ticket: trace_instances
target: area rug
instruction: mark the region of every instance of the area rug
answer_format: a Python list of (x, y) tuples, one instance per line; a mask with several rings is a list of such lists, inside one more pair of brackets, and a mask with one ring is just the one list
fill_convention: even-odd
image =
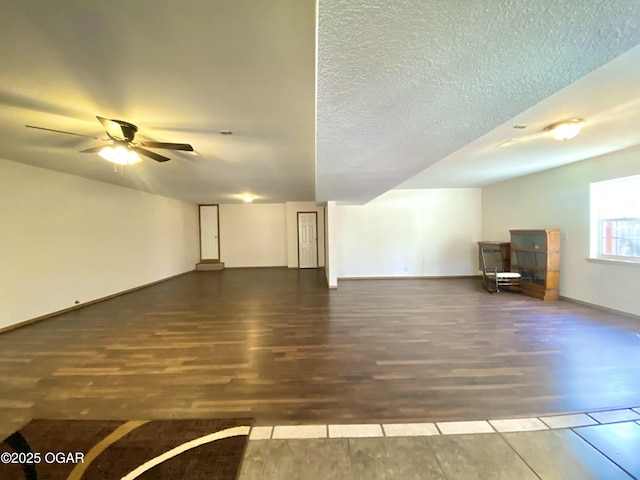
[(201, 479), (214, 480), (233, 480), (237, 478), (253, 419), (202, 419), (131, 421), (93, 420), (37, 420), (32, 421), (0, 443), (0, 479), (5, 480), (161, 480)]

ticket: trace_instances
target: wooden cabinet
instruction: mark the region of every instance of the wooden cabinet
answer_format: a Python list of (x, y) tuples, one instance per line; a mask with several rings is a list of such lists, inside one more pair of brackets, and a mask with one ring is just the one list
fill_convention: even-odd
[(478, 241), (479, 251), (479, 255), (478, 268), (482, 269), (481, 249), (490, 250), (500, 250), (503, 263), (503, 272), (510, 272), (510, 242), (490, 241)]
[(560, 255), (560, 231), (557, 227), (539, 230), (511, 230), (511, 271), (521, 273), (523, 292), (528, 295), (545, 300), (557, 300), (559, 293)]

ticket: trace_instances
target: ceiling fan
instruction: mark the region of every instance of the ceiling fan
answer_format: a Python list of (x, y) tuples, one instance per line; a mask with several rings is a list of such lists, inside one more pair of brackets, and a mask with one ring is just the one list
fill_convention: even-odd
[(167, 162), (169, 158), (146, 149), (147, 148), (177, 150), (191, 152), (195, 151), (190, 144), (143, 141), (145, 142), (134, 142), (135, 135), (138, 130), (137, 126), (124, 121), (96, 116), (105, 129), (108, 138), (102, 138), (76, 133), (29, 125), (25, 127), (36, 129), (91, 138), (103, 141), (111, 141), (111, 145), (94, 147), (80, 151), (80, 153), (97, 153), (104, 159), (117, 164), (132, 164), (141, 161), (139, 154), (143, 155), (159, 162)]

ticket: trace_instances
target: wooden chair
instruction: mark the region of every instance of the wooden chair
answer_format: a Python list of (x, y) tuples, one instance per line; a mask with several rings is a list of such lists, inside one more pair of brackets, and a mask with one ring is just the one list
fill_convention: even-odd
[(483, 280), (483, 287), (490, 292), (500, 292), (501, 288), (520, 291), (522, 290), (522, 281), (520, 273), (510, 272), (504, 272), (503, 261), (500, 250), (480, 247), (481, 268)]

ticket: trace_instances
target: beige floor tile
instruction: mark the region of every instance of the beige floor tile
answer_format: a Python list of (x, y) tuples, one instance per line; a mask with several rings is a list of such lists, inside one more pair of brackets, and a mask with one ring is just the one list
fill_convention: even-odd
[(436, 437), (412, 437), (406, 436), (394, 438), (353, 438), (348, 440), (351, 466), (353, 475), (351, 480), (447, 480), (430, 449), (428, 440)]
[(443, 435), (463, 434), (486, 433), (491, 433), (496, 432), (487, 421), (462, 421), (460, 422), (439, 422), (436, 424)]
[(453, 480), (537, 480), (538, 478), (526, 464), (498, 434), (453, 435), (434, 436), (422, 438), (429, 446), (446, 478)]
[(594, 418), (599, 422), (604, 424), (609, 423), (613, 423), (627, 421), (631, 421), (640, 420), (640, 414), (636, 412), (631, 409), (623, 409), (619, 410), (614, 410), (598, 412), (590, 412), (589, 415)]
[(406, 423), (404, 424), (383, 424), (384, 433), (389, 437), (410, 436), (423, 436), (440, 435), (434, 423)]
[(547, 425), (537, 418), (521, 418), (519, 419), (513, 419), (491, 420), (489, 423), (499, 432), (518, 432), (540, 430), (544, 430), (549, 429)]
[(261, 476), (251, 480), (353, 480), (354, 477), (349, 458), (348, 439), (292, 439), (290, 440), (270, 440)]
[(239, 480), (255, 480), (261, 478), (267, 451), (268, 441), (264, 440), (254, 440), (248, 442), (246, 450), (243, 458), (239, 476)]
[(329, 425), (329, 436), (332, 438), (352, 438), (375, 437), (382, 437), (383, 435), (381, 425), (377, 424), (356, 424), (352, 425)]
[(272, 437), (274, 439), (298, 439), (321, 438), (327, 438), (327, 425), (295, 425), (291, 426), (275, 426)]
[(629, 476), (611, 461), (573, 431), (568, 429), (558, 429), (545, 431), (504, 433), (503, 437), (526, 463), (530, 466), (541, 479), (568, 480), (595, 480), (599, 479), (614, 480), (632, 480)]
[(568, 428), (592, 425), (599, 423), (597, 421), (585, 414), (574, 414), (572, 415), (564, 415), (540, 417), (541, 420), (552, 429)]
[(270, 439), (272, 434), (273, 427), (269, 426), (260, 426), (258, 427), (252, 427), (249, 438), (251, 440), (261, 440)]

